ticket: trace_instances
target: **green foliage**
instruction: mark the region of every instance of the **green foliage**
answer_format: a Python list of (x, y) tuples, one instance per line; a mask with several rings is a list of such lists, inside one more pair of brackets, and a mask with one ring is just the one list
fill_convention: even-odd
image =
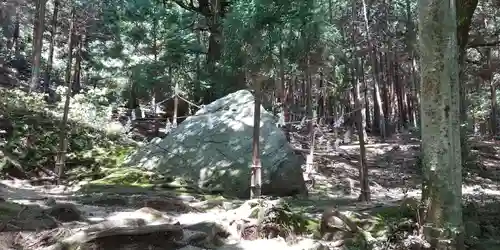
[(375, 211), (369, 231), (377, 241), (384, 240), (382, 241), (400, 242), (410, 235), (412, 235), (417, 225), (418, 212), (420, 201), (414, 198), (405, 198), (399, 206), (384, 207)]
[(302, 213), (298, 213), (292, 210), (290, 206), (287, 202), (282, 201), (277, 205), (270, 208), (265, 211), (263, 224), (270, 223), (275, 224), (280, 226), (280, 231), (281, 231), (287, 234), (294, 233), (292, 234), (314, 233), (317, 229), (318, 223), (306, 217)]
[[(21, 91), (1, 89), (0, 98), (2, 102), (1, 112), (6, 114), (6, 118), (13, 122), (14, 132), (13, 136), (4, 147), (5, 151), (11, 153), (22, 166), (24, 171), (29, 173), (40, 167), (48, 169), (53, 168), (55, 157), (60, 141), (60, 109), (55, 106), (50, 107), (46, 105), (41, 95), (28, 95)], [(96, 122), (95, 117), (85, 120), (88, 116), (77, 115), (78, 111), (87, 113), (92, 109), (99, 109), (99, 103), (106, 102), (106, 98), (99, 94), (91, 95), (80, 98), (78, 94), (72, 101), (72, 105), (80, 108), (73, 108), (70, 116), (75, 120), (70, 120), (65, 128), (68, 132), (68, 142), (67, 167), (71, 173), (91, 172), (100, 173), (100, 168), (120, 166), (129, 150), (133, 149), (133, 145), (126, 143), (119, 137), (107, 133), (96, 126), (92, 127), (87, 125)]]
[[(285, 61), (283, 66), (290, 70), (297, 61), (308, 51), (312, 51), (322, 33), (321, 29), (324, 23), (317, 19), (319, 8), (315, 8), (313, 1), (236, 1), (232, 6), (232, 11), (228, 14), (224, 23), (225, 46), (223, 55), (227, 71), (236, 72), (247, 70), (257, 71), (261, 69), (265, 72), (269, 71), (273, 64), (276, 65), (279, 59), (278, 50), (279, 46), (283, 46)], [(307, 45), (303, 43), (307, 40)], [(269, 72), (272, 74), (277, 72)]]
[[(99, 17), (88, 24), (88, 43), (86, 44), (84, 66), (87, 73), (102, 80), (95, 82), (98, 87), (108, 87), (110, 80), (121, 83), (112, 90), (121, 93), (119, 102), (134, 98), (142, 103), (150, 101), (154, 90), (159, 100), (172, 96), (174, 84), (179, 84), (184, 96), (196, 102), (219, 97), (246, 86), (241, 81), (246, 72), (251, 71), (274, 77), (278, 75), (277, 69), (283, 67), (286, 74), (300, 74), (306, 64), (306, 55), (316, 58), (312, 64), (327, 56), (337, 63), (331, 64), (332, 60), (325, 60), (324, 74), (339, 78), (340, 71), (335, 69), (349, 63), (345, 56), (350, 53), (341, 29), (350, 3), (342, 1), (292, 1), (288, 0), (270, 1), (246, 1), (240, 0), (230, 1), (218, 23), (211, 27), (210, 17), (192, 10), (187, 10), (172, 1), (140, 0), (135, 1), (121, 0), (110, 1), (93, 3)], [(220, 38), (220, 60), (212, 71), (204, 67), (210, 46), (207, 39), (214, 31)], [(63, 72), (65, 61), (57, 63), (54, 72)], [(58, 37), (62, 46), (68, 37)], [(62, 12), (69, 12), (63, 7)]]
[(152, 182), (156, 179), (157, 175), (155, 173), (136, 168), (111, 168), (107, 169), (101, 169), (102, 173), (104, 177), (91, 182), (91, 184), (119, 185), (142, 186), (150, 186)]

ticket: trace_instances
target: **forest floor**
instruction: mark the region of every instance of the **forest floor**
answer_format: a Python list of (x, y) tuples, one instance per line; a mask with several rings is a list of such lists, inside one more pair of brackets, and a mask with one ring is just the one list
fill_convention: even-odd
[[(286, 198), (287, 202), (295, 209), (318, 219), (324, 211), (335, 207), (340, 211), (367, 211), (388, 206), (398, 206), (405, 197), (419, 197), (421, 178), (419, 163), (419, 142), (403, 134), (381, 143), (372, 138), (366, 146), (369, 171), (372, 202), (368, 203), (357, 202), (359, 190), (358, 173), (359, 145), (341, 145), (336, 152), (317, 151), (315, 159), (316, 171), (312, 174), (316, 182), (307, 199)], [(252, 210), (242, 211), (244, 201), (190, 193), (177, 193), (170, 190), (156, 190), (138, 187), (55, 186), (32, 186), (29, 181), (13, 180), (1, 180), (1, 197), (8, 202), (29, 206), (36, 205), (45, 210), (54, 204), (73, 203), (82, 216), (79, 220), (86, 223), (96, 223), (112, 216), (118, 216), (120, 211), (125, 218), (139, 208), (147, 206), (162, 211), (166, 217), (183, 225), (190, 225), (209, 221), (229, 225), (234, 218), (247, 214)], [(498, 237), (500, 230), (500, 200), (499, 178), (500, 174), (500, 143), (488, 141), (471, 141), (471, 151), (477, 158), (473, 166), (467, 167), (463, 186), (464, 206), (468, 244), (473, 249), (500, 249), (500, 241)], [(222, 249), (257, 249), (278, 247), (282, 249), (336, 249), (330, 243), (306, 237), (293, 246), (277, 239), (256, 240), (250, 241), (233, 236)], [(0, 232), (10, 228), (23, 228), (14, 222), (24, 212), (20, 210), (13, 218), (6, 215), (0, 216)], [(24, 242), (30, 242), (31, 248), (26, 246), (18, 249), (38, 249), (47, 243), (40, 239), (40, 234), (31, 233), (31, 236), (24, 235)], [(0, 242), (8, 242), (8, 236), (0, 234)], [(59, 223), (65, 220), (58, 215), (56, 219), (52, 215), (51, 219)], [(202, 231), (207, 230), (213, 233), (213, 229), (196, 229)], [(185, 249), (203, 249), (191, 247)], [(487, 242), (479, 239), (488, 238)]]

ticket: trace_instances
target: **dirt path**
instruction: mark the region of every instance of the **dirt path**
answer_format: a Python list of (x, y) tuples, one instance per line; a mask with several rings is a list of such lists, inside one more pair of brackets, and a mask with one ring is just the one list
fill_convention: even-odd
[[(339, 210), (356, 211), (368, 211), (373, 208), (384, 206), (395, 206), (405, 197), (420, 197), (420, 173), (418, 167), (419, 148), (417, 144), (402, 145), (395, 143), (381, 143), (366, 146), (370, 171), (370, 185), (373, 201), (369, 204), (357, 202), (359, 191), (357, 164), (358, 146), (342, 146), (345, 155), (329, 155), (317, 156), (315, 160), (317, 172), (313, 173), (316, 184), (307, 200), (287, 199), (294, 208), (304, 210), (313, 217), (318, 217), (326, 209), (336, 206)], [(171, 219), (183, 225), (191, 225), (208, 222), (212, 222), (227, 225), (247, 211), (237, 210), (244, 202), (239, 200), (209, 200), (213, 198), (197, 194), (182, 194), (167, 190), (157, 190), (127, 187), (119, 187), (90, 190), (82, 190), (80, 186), (69, 187), (61, 186), (32, 186), (26, 181), (1, 180), (0, 184), (1, 196), (6, 201), (26, 205), (36, 205), (44, 208), (54, 203), (73, 203), (88, 221), (96, 223), (113, 216), (129, 216), (139, 208), (147, 206), (161, 210)], [(476, 200), (497, 199), (500, 195), (498, 181), (483, 177), (479, 174), (471, 173), (464, 182), (463, 191), (465, 197)], [(291, 246), (278, 239), (249, 241), (234, 237), (222, 249), (262, 249), (263, 245), (280, 247), (280, 249), (314, 249), (315, 245), (328, 243), (317, 241), (307, 237), (300, 240), (298, 244)], [(481, 175), (496, 178), (500, 161), (499, 157), (479, 157), (488, 172)], [(496, 145), (489, 151), (488, 155), (498, 155), (493, 151), (498, 150)]]

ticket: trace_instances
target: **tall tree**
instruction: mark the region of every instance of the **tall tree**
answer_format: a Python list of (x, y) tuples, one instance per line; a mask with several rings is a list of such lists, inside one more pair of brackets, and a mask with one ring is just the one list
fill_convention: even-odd
[[(461, 101), (460, 112), (461, 123), (467, 123), (467, 104), (465, 80), (465, 67), (466, 51), (469, 40), (469, 33), (472, 22), (473, 16), (478, 4), (479, 0), (455, 0), (456, 13), (457, 29), (458, 50), (459, 76), (459, 83), (460, 87), (459, 89)], [(468, 156), (468, 152), (466, 144), (466, 135), (468, 126), (462, 126), (461, 133), (461, 143), (462, 149), (461, 153), (463, 160)]]
[(65, 168), (66, 152), (68, 147), (67, 132), (67, 127), (66, 129), (69, 114), (71, 91), (72, 93), (72, 86), (74, 74), (71, 73), (72, 64), (73, 60), (73, 51), (74, 43), (73, 39), (75, 30), (75, 8), (73, 7), (71, 11), (71, 15), (70, 24), (68, 32), (68, 40), (67, 44), (68, 52), (68, 61), (66, 66), (65, 79), (66, 88), (65, 99), (65, 103), (64, 107), (63, 116), (60, 126), (59, 145), (59, 150), (56, 156), (56, 173), (58, 176), (58, 182), (60, 182)]
[(456, 11), (448, 11), (455, 5), (454, 0), (419, 0), (419, 20), (420, 24), (419, 35), (419, 44), (421, 55), (421, 101), (422, 143), (424, 170), (424, 180), (422, 194), (422, 200), (427, 208), (425, 216), (424, 232), (433, 249), (463, 249), (463, 233), (461, 202), (461, 186), (462, 180), (461, 167), (460, 121), (459, 67), (458, 60)]
[(261, 78), (252, 74), (251, 78), (253, 82), (255, 94), (254, 115), (253, 140), (252, 138), (252, 157), (251, 178), (251, 182), (250, 191), (251, 189), (250, 198), (259, 198), (261, 195), (261, 173), (260, 146), (260, 120), (261, 112), (260, 108), (261, 104)]
[(41, 54), (42, 50), (43, 42), (44, 22), (45, 16), (45, 11), (47, 0), (37, 0), (36, 5), (36, 13), (33, 31), (33, 52), (32, 59), (33, 63), (32, 70), (32, 76), (30, 86), (30, 90), (32, 91), (38, 87), (38, 82), (40, 75)]
[(176, 4), (185, 9), (202, 15), (206, 20), (207, 28), (210, 34), (209, 36), (207, 58), (207, 67), (206, 72), (210, 73), (214, 73), (216, 63), (218, 62), (221, 56), (222, 46), (222, 39), (221, 24), (230, 1), (224, 0), (200, 0), (197, 5), (193, 1), (177, 0), (173, 0)]
[(54, 48), (55, 46), (57, 31), (57, 25), (59, 8), (60, 4), (59, 0), (54, 0), (54, 7), (51, 22), (51, 33), (49, 49), (49, 55), (47, 65), (46, 73), (44, 83), (45, 81), (44, 88), (45, 92), (47, 92), (49, 88), (50, 84), (51, 77), (51, 73), (53, 69)]

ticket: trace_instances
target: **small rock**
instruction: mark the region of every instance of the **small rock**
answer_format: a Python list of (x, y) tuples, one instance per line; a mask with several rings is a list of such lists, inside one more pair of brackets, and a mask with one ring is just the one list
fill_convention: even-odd
[(118, 197), (111, 197), (107, 196), (109, 197), (99, 197), (91, 202), (95, 205), (114, 206), (124, 206), (128, 205), (128, 201), (126, 198)]
[(117, 212), (112, 214), (105, 219), (108, 221), (112, 221), (115, 223), (120, 223), (126, 225), (130, 222), (131, 224), (133, 220), (142, 221), (147, 225), (158, 224), (169, 224), (173, 221), (163, 213), (155, 209), (148, 207), (144, 207), (132, 212)]
[(44, 200), (44, 205), (48, 206), (52, 206), (56, 205), (56, 202), (54, 198), (50, 197), (49, 197), (45, 199)]
[(184, 201), (178, 199), (166, 198), (152, 198), (144, 202), (144, 206), (147, 207), (153, 208), (160, 211), (179, 212), (190, 212), (194, 210), (196, 210), (195, 209), (188, 205), (184, 203)]
[(222, 200), (208, 200), (204, 201), (198, 202), (191, 204), (192, 207), (202, 209), (210, 209), (216, 207), (224, 207), (224, 201)]
[(231, 234), (227, 231), (225, 227), (217, 223), (213, 222), (203, 222), (190, 225), (182, 227), (186, 230), (202, 232), (207, 235), (203, 245), (207, 247), (215, 247), (223, 245), (225, 241)]
[(192, 196), (188, 195), (180, 195), (178, 196), (177, 197), (177, 198), (187, 202), (191, 202), (196, 200), (196, 198)]
[(55, 204), (54, 206), (47, 209), (44, 212), (49, 215), (53, 217), (59, 221), (66, 222), (79, 221), (83, 219), (81, 212), (74, 204), (68, 203), (63, 203), (59, 204)]
[(208, 234), (204, 232), (198, 231), (187, 230), (183, 230), (184, 235), (183, 236), (183, 240), (186, 244), (199, 246), (205, 244), (208, 237)]

